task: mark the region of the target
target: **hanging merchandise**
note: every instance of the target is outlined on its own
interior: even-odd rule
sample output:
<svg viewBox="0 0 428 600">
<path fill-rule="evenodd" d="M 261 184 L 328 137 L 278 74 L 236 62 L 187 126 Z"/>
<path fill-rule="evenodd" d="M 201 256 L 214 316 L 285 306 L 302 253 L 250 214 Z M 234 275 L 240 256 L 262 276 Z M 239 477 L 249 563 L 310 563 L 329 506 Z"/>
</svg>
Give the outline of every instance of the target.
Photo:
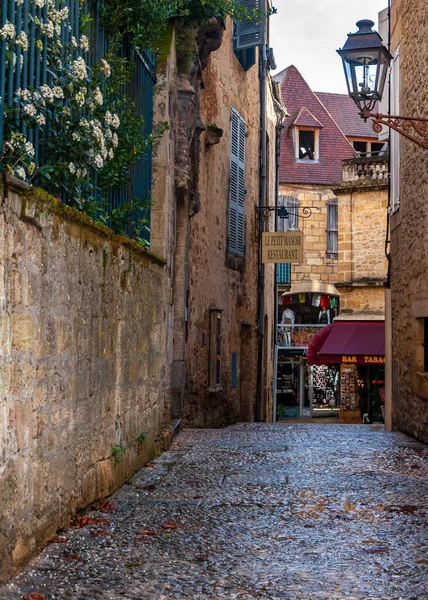
<svg viewBox="0 0 428 600">
<path fill-rule="evenodd" d="M 312 298 L 312 294 L 308 293 L 306 293 L 305 298 L 305 304 L 310 305 L 311 305 Z"/>
<path fill-rule="evenodd" d="M 320 324 L 330 324 L 330 310 L 323 307 L 319 313 L 318 322 Z"/>
<path fill-rule="evenodd" d="M 330 297 L 327 295 L 322 295 L 321 298 L 320 303 L 320 307 L 330 308 Z"/>
<path fill-rule="evenodd" d="M 283 297 L 283 304 L 286 305 L 291 305 L 292 303 L 292 299 L 291 295 L 287 295 Z"/>
<path fill-rule="evenodd" d="M 300 295 L 299 293 L 299 303 L 301 304 L 305 304 L 306 300 L 306 295 L 305 293 L 301 293 Z"/>
<path fill-rule="evenodd" d="M 320 305 L 321 296 L 318 294 L 312 294 L 312 306 L 317 307 L 321 306 Z"/>
<path fill-rule="evenodd" d="M 330 297 L 330 308 L 337 308 L 338 306 L 338 298 L 336 297 Z"/>
<path fill-rule="evenodd" d="M 292 304 L 299 304 L 299 296 L 295 294 L 295 295 L 292 296 Z"/>
</svg>

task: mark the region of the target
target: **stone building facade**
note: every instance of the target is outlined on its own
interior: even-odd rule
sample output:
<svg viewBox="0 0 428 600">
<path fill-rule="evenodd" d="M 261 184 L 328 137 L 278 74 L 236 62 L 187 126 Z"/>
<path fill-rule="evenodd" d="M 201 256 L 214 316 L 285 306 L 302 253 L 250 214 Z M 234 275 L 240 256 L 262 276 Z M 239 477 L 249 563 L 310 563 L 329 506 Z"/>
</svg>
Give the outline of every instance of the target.
<svg viewBox="0 0 428 600">
<path fill-rule="evenodd" d="M 344 422 L 382 419 L 382 411 L 384 349 L 366 343 L 362 354 L 360 340 L 370 338 L 374 330 L 378 339 L 383 340 L 384 326 L 384 289 L 387 273 L 387 260 L 385 254 L 385 238 L 388 197 L 388 156 L 387 149 L 368 124 L 360 118 L 353 102 L 345 95 L 313 92 L 295 67 L 291 66 L 275 76 L 281 87 L 282 95 L 289 114 L 282 133 L 279 175 L 279 203 L 287 208 L 289 217 L 277 226 L 282 230 L 301 230 L 303 234 L 303 262 L 289 266 L 290 280 L 278 282 L 277 300 L 278 314 L 276 400 L 278 418 L 297 416 L 338 416 Z M 321 356 L 326 341 L 331 345 L 330 357 Z"/>
<path fill-rule="evenodd" d="M 387 154 L 381 150 L 383 146 L 369 125 L 360 118 L 352 101 L 345 95 L 312 92 L 295 67 L 291 66 L 276 77 L 280 83 L 284 101 L 290 114 L 286 120 L 281 142 L 280 177 L 279 194 L 300 212 L 295 224 L 304 231 L 304 263 L 291 266 L 291 287 L 281 286 L 283 293 L 316 292 L 335 295 L 340 298 L 340 312 L 342 316 L 375 315 L 382 319 L 384 315 L 384 284 L 386 280 L 387 264 L 384 247 L 388 196 L 388 167 Z M 313 160 L 298 157 L 297 140 L 300 132 L 312 132 L 316 155 Z M 306 208 L 313 212 L 308 219 L 303 218 Z M 334 222 L 328 223 L 332 214 Z"/>
<path fill-rule="evenodd" d="M 235 51 L 232 20 L 216 18 L 198 36 L 199 60 L 188 69 L 180 69 L 182 61 L 177 57 L 178 73 L 170 68 L 171 57 L 176 51 L 175 38 L 160 65 L 156 109 L 160 121 L 173 114 L 176 124 L 163 150 L 175 161 L 175 170 L 168 170 L 168 159 L 163 165 L 175 208 L 172 300 L 174 315 L 173 350 L 171 386 L 173 419 L 197 427 L 218 426 L 237 420 L 250 420 L 271 416 L 273 367 L 272 354 L 274 323 L 272 303 L 264 300 L 273 288 L 273 265 L 263 271 L 259 262 L 259 240 L 262 227 L 274 227 L 274 219 L 269 225 L 260 221 L 261 188 L 265 204 L 275 205 L 277 135 L 285 112 L 279 91 L 267 72 L 263 79 L 259 73 L 261 52 L 258 47 L 242 52 Z M 164 211 L 165 191 L 162 183 L 156 194 L 155 211 Z M 261 130 L 265 128 L 266 155 L 263 176 L 261 170 Z M 237 217 L 232 216 L 234 193 L 243 198 Z M 234 173 L 234 148 L 239 148 L 238 172 L 243 174 L 238 182 Z M 266 99 L 262 108 L 261 92 L 264 85 Z"/>
<path fill-rule="evenodd" d="M 428 286 L 427 251 L 428 235 L 427 231 L 428 215 L 428 151 L 397 133 L 394 140 L 396 145 L 391 176 L 392 184 L 390 214 L 391 258 L 391 323 L 392 345 L 391 383 L 392 387 L 392 426 L 428 443 Z M 391 52 L 393 56 L 391 80 L 391 112 L 407 116 L 428 117 L 428 72 L 420 67 L 427 61 L 426 33 L 428 25 L 428 12 L 426 3 L 422 0 L 394 0 L 391 5 Z"/>
</svg>

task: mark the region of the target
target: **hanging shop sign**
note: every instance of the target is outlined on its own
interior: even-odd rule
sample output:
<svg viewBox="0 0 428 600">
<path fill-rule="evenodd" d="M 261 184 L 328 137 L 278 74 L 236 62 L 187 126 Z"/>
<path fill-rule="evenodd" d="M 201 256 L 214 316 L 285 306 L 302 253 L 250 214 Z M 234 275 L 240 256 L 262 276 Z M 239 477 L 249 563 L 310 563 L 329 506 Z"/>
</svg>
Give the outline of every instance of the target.
<svg viewBox="0 0 428 600">
<path fill-rule="evenodd" d="M 291 231 L 287 232 L 266 232 L 262 233 L 262 264 L 275 263 L 288 263 L 299 264 L 303 262 L 303 232 L 297 231 Z"/>
</svg>

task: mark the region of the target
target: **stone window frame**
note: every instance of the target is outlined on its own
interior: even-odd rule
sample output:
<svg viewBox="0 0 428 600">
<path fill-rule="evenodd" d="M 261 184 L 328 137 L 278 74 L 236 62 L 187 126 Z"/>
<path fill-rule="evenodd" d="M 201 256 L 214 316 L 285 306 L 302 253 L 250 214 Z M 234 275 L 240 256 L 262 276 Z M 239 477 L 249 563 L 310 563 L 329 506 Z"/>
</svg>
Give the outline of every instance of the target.
<svg viewBox="0 0 428 600">
<path fill-rule="evenodd" d="M 293 129 L 293 134 L 295 155 L 295 159 L 297 163 L 308 164 L 319 163 L 319 145 L 320 131 L 318 127 L 295 126 Z M 314 132 L 314 146 L 313 150 L 314 154 L 314 159 L 300 158 L 300 132 L 304 131 Z"/>
<path fill-rule="evenodd" d="M 222 310 L 217 308 L 210 308 L 209 352 L 209 392 L 218 392 L 222 391 L 221 379 L 222 375 Z"/>
</svg>

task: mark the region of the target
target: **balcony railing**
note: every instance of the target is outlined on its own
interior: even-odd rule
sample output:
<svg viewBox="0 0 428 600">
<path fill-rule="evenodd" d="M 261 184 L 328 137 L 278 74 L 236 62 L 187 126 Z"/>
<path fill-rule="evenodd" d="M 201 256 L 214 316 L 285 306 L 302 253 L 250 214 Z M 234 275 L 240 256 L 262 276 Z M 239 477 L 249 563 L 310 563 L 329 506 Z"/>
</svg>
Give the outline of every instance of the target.
<svg viewBox="0 0 428 600">
<path fill-rule="evenodd" d="M 381 180 L 388 180 L 389 176 L 388 163 L 388 154 L 381 154 L 383 155 L 353 158 L 342 160 L 343 174 L 343 182 L 345 183 L 353 181 L 363 182 Z"/>
<path fill-rule="evenodd" d="M 279 324 L 277 327 L 277 344 L 282 347 L 295 349 L 298 348 L 307 348 L 312 338 L 325 324 L 318 325 L 316 324 L 298 324 L 294 325 L 284 324 L 286 325 Z"/>
</svg>

